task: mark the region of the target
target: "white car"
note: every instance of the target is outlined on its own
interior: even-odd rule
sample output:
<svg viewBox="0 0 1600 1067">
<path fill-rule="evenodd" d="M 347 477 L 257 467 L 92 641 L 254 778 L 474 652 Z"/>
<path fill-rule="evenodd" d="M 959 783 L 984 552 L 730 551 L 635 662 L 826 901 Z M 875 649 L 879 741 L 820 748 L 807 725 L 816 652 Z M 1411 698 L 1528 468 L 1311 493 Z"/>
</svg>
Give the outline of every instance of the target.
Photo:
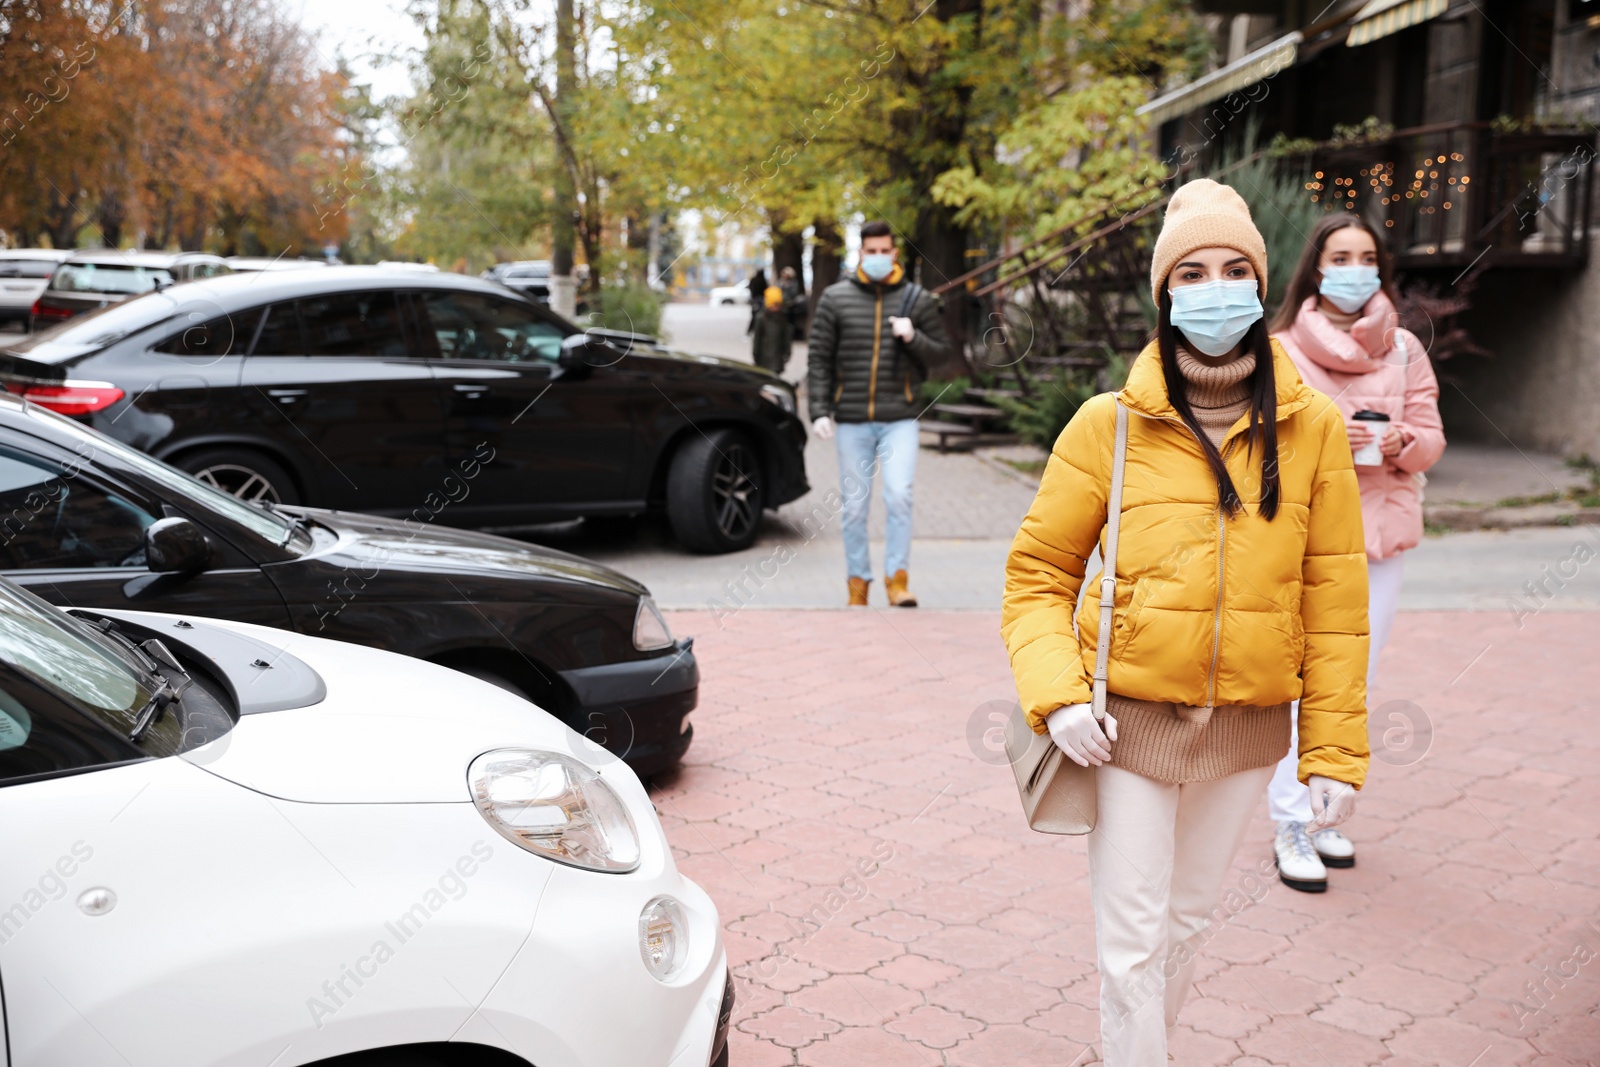
<svg viewBox="0 0 1600 1067">
<path fill-rule="evenodd" d="M 13 322 L 28 323 L 32 306 L 44 290 L 52 273 L 59 264 L 72 255 L 72 250 L 36 249 L 0 249 L 0 323 Z"/>
<path fill-rule="evenodd" d="M 0 979 L 7 1046 L 0 1046 L 0 1067 L 410 1065 L 433 1067 L 698 1067 L 724 1063 L 732 993 L 717 915 L 707 895 L 678 872 L 650 800 L 631 770 L 517 697 L 459 673 L 389 653 L 248 625 L 126 611 L 63 611 L 0 581 Z"/>
<path fill-rule="evenodd" d="M 748 306 L 751 302 L 751 294 L 747 282 L 734 285 L 713 287 L 710 291 L 709 301 L 713 305 L 741 305 Z"/>
</svg>

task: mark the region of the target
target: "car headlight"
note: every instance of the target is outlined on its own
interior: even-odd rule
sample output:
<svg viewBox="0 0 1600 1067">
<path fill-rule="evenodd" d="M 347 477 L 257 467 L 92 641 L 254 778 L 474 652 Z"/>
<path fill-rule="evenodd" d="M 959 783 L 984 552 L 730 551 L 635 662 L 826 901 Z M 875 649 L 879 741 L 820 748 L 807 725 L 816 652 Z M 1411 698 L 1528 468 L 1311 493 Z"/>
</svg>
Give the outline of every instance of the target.
<svg viewBox="0 0 1600 1067">
<path fill-rule="evenodd" d="M 797 411 L 795 396 L 792 390 L 784 385 L 770 382 L 763 384 L 760 388 L 760 396 L 765 400 L 774 404 L 788 414 L 793 414 Z"/>
<path fill-rule="evenodd" d="M 641 912 L 639 919 L 639 938 L 641 955 L 647 970 L 658 980 L 667 981 L 681 970 L 689 955 L 689 928 L 682 905 L 670 896 L 660 896 L 651 900 Z"/>
<path fill-rule="evenodd" d="M 633 633 L 633 642 L 637 651 L 651 651 L 670 647 L 675 643 L 668 624 L 651 596 L 646 595 L 640 598 L 636 614 Z"/>
<path fill-rule="evenodd" d="M 527 850 L 557 862 L 594 871 L 622 873 L 636 869 L 640 862 L 640 840 L 622 798 L 593 770 L 570 756 L 551 752 L 523 749 L 500 749 L 478 756 L 469 767 L 469 784 L 473 800 L 490 825 L 504 837 Z"/>
</svg>

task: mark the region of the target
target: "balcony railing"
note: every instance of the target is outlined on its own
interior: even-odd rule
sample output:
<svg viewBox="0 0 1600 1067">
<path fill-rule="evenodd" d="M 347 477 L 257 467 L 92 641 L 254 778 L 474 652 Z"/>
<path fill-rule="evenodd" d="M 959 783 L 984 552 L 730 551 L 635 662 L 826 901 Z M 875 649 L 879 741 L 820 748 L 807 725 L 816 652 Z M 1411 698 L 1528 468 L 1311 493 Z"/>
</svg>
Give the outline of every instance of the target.
<svg viewBox="0 0 1600 1067">
<path fill-rule="evenodd" d="M 1399 268 L 1491 266 L 1502 267 L 1573 267 L 1587 261 L 1596 137 L 1593 131 L 1504 132 L 1486 123 L 1442 125 L 1403 131 L 1382 139 L 1343 145 L 1322 144 L 1308 154 L 1308 191 L 1313 198 L 1338 210 L 1356 211 L 1386 231 Z"/>
</svg>

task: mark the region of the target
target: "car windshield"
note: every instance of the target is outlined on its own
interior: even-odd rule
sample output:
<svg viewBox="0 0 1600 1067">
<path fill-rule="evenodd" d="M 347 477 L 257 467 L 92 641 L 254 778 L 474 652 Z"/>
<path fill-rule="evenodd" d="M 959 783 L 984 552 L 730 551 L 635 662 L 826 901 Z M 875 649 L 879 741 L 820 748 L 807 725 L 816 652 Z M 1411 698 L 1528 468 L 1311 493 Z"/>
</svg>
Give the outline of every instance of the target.
<svg viewBox="0 0 1600 1067">
<path fill-rule="evenodd" d="M 297 552 L 310 544 L 309 536 L 300 532 L 296 523 L 286 516 L 246 503 L 223 491 L 202 482 L 190 475 L 107 436 L 94 433 L 71 419 L 34 408 L 34 417 L 48 420 L 56 429 L 77 439 L 80 454 L 89 457 L 108 454 L 116 462 L 133 469 L 155 485 L 181 498 L 192 500 L 253 532 L 278 547 L 293 547 Z"/>
<path fill-rule="evenodd" d="M 54 260 L 5 259 L 0 261 L 0 278 L 44 279 L 49 277 L 57 265 Z"/>
<path fill-rule="evenodd" d="M 113 650 L 106 638 L 84 623 L 10 583 L 0 581 L 0 661 L 100 718 L 110 727 L 125 735 L 160 684 Z"/>
<path fill-rule="evenodd" d="M 49 288 L 54 291 L 136 295 L 146 293 L 175 282 L 172 273 L 164 268 L 132 264 L 69 263 L 61 265 L 52 276 Z"/>
</svg>

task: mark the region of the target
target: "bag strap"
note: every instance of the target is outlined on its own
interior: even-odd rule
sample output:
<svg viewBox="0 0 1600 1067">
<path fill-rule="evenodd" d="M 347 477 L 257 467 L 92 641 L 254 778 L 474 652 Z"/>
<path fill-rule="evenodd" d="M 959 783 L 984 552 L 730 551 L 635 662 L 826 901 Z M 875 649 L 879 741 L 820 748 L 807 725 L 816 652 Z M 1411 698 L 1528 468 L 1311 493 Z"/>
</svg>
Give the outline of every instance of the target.
<svg viewBox="0 0 1600 1067">
<path fill-rule="evenodd" d="M 1100 622 L 1093 679 L 1092 713 L 1097 721 L 1104 720 L 1107 703 L 1107 677 L 1116 583 L 1116 568 L 1128 430 L 1128 412 L 1119 399 L 1116 403 L 1116 423 L 1111 484 L 1107 507 L 1106 540 L 1100 589 Z"/>
<path fill-rule="evenodd" d="M 917 299 L 922 289 L 914 282 L 907 282 L 897 317 L 909 317 Z M 901 375 L 901 356 L 906 344 L 897 337 L 892 341 L 891 375 L 897 381 Z"/>
</svg>

